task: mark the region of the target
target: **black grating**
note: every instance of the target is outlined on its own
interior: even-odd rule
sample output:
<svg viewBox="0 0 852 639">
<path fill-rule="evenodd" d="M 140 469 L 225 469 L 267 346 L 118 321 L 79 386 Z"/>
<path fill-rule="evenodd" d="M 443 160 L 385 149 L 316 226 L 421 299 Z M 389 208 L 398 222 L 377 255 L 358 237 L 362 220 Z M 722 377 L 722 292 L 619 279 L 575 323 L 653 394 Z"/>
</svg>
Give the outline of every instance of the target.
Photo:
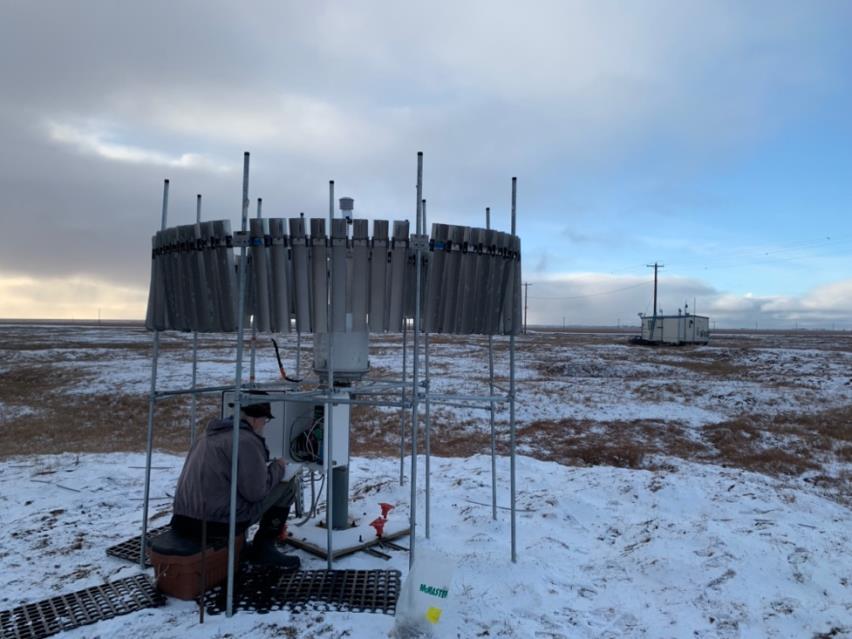
<svg viewBox="0 0 852 639">
<path fill-rule="evenodd" d="M 135 537 L 113 546 L 106 549 L 106 554 L 117 558 L 129 561 L 133 563 L 138 563 L 139 559 L 141 534 Z M 169 524 L 161 527 L 153 529 L 147 531 L 147 536 L 149 540 L 163 534 L 171 529 Z M 146 555 L 145 566 L 150 568 L 151 564 L 146 550 Z"/>
<path fill-rule="evenodd" d="M 234 610 L 249 610 L 261 614 L 284 609 L 296 612 L 306 609 L 328 611 L 344 611 L 395 614 L 396 606 L 400 591 L 401 576 L 398 570 L 319 570 L 282 573 L 280 569 L 257 566 L 242 567 L 235 580 Z M 214 615 L 226 611 L 226 586 L 222 585 L 210 590 L 205 597 L 206 612 Z"/>
<path fill-rule="evenodd" d="M 163 605 L 165 597 L 156 591 L 146 575 L 138 575 L 108 583 L 0 612 L 0 638 L 5 639 L 37 639 L 82 626 L 123 615 L 139 610 Z"/>
</svg>

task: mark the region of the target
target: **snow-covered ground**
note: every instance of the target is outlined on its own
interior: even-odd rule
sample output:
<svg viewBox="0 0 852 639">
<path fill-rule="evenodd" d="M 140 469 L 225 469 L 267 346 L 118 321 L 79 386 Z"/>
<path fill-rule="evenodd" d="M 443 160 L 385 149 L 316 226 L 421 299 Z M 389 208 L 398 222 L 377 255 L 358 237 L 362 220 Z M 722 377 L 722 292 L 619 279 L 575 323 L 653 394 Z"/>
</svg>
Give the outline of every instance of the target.
<svg viewBox="0 0 852 639">
<path fill-rule="evenodd" d="M 747 336 L 713 341 L 710 346 L 681 349 L 651 349 L 628 346 L 624 336 L 590 336 L 541 333 L 522 336 L 517 339 L 518 424 L 569 418 L 604 422 L 629 419 L 671 420 L 695 426 L 717 423 L 750 412 L 768 416 L 815 406 L 827 408 L 852 404 L 852 335 L 839 335 L 829 341 L 792 336 L 786 344 L 776 336 Z M 50 326 L 44 327 L 0 326 L 4 342 L 29 344 L 29 348 L 4 350 L 0 373 L 15 366 L 42 367 L 76 378 L 60 390 L 68 396 L 89 396 L 118 392 L 129 396 L 146 394 L 150 389 L 150 335 L 142 329 Z M 462 342 L 433 338 L 430 350 L 431 381 L 434 392 L 457 392 L 461 381 L 467 393 L 486 392 L 488 370 L 487 339 L 474 336 Z M 186 334 L 164 334 L 157 373 L 159 389 L 186 388 L 191 383 L 191 336 Z M 233 383 L 234 337 L 200 335 L 199 386 Z M 371 336 L 370 363 L 375 373 L 399 377 L 401 359 L 400 336 Z M 256 364 L 257 382 L 275 382 L 278 378 L 278 366 L 268 337 L 259 337 Z M 508 363 L 505 339 L 496 339 L 495 371 L 505 387 Z M 295 372 L 295 335 L 279 338 L 286 369 Z M 483 412 L 451 407 L 444 410 L 456 421 L 481 420 Z M 311 337 L 302 340 L 301 374 L 311 377 Z M 250 359 L 246 348 L 244 376 L 248 381 Z"/>
<path fill-rule="evenodd" d="M 496 522 L 491 520 L 490 458 L 478 456 L 467 459 L 434 459 L 432 467 L 431 539 L 418 527 L 418 547 L 440 552 L 455 569 L 447 612 L 438 626 L 440 637 L 777 637 L 848 636 L 852 631 L 852 522 L 848 508 L 752 473 L 672 460 L 673 470 L 657 472 L 601 467 L 577 469 L 520 456 L 518 463 L 518 562 L 511 564 L 509 514 L 501 508 Z M 106 547 L 138 534 L 144 475 L 143 454 L 85 454 L 9 459 L 0 466 L 4 520 L 0 558 L 4 579 L 1 609 L 135 574 L 138 567 L 103 554 Z M 244 614 L 210 617 L 200 626 L 195 604 L 170 600 L 166 606 L 67 632 L 66 637 L 347 637 L 383 637 L 391 631 L 395 619 L 385 615 L 324 612 Z M 398 484 L 398 460 L 353 459 L 352 490 L 379 485 L 351 505 L 352 514 L 374 517 L 382 500 L 397 504 L 391 516 L 408 517 L 409 487 Z M 160 454 L 154 456 L 152 526 L 166 521 L 170 495 L 182 462 L 179 456 Z M 389 562 L 362 553 L 339 561 L 340 568 L 395 568 L 407 573 L 408 555 L 397 551 Z M 498 459 L 499 504 L 507 504 L 508 463 Z M 305 568 L 324 568 L 325 562 L 301 553 Z M 426 495 L 419 491 L 420 522 Z"/>
<path fill-rule="evenodd" d="M 852 637 L 852 513 L 848 488 L 852 479 L 852 335 L 757 335 L 714 338 L 707 347 L 656 350 L 626 346 L 624 336 L 544 333 L 518 337 L 518 499 L 518 563 L 511 564 L 508 510 L 500 508 L 497 522 L 491 519 L 490 457 L 453 450 L 432 460 L 432 531 L 425 539 L 423 462 L 420 458 L 417 546 L 441 552 L 455 569 L 449 611 L 438 628 L 444 637 Z M 110 428 L 127 451 L 139 449 L 124 433 L 144 433 L 145 399 L 150 386 L 151 335 L 134 327 L 1 326 L 0 331 L 0 430 L 12 435 L 0 439 L 0 530 L 1 610 L 137 573 L 138 567 L 104 555 L 105 548 L 140 532 L 145 455 L 121 452 L 44 455 L 43 450 L 110 451 Z M 68 632 L 66 637 L 387 637 L 395 620 L 385 615 L 320 612 L 253 614 L 208 618 L 201 627 L 192 603 L 170 601 L 167 606 Z M 375 518 L 380 500 L 397 504 L 392 516 L 407 518 L 410 486 L 399 486 L 399 459 L 380 457 L 382 438 L 362 438 L 374 426 L 356 424 L 353 443 L 362 453 L 352 461 L 351 493 L 368 495 L 353 504 L 350 512 Z M 475 338 L 463 342 L 434 338 L 429 352 L 433 391 L 476 393 L 487 390 L 487 341 Z M 461 438 L 473 441 L 472 452 L 488 450 L 488 411 L 434 404 L 433 445 Z M 188 387 L 191 373 L 191 335 L 163 334 L 158 374 L 159 389 Z M 202 336 L 198 385 L 233 383 L 234 338 Z M 166 523 L 182 455 L 155 454 L 150 526 Z M 672 437 L 672 444 L 648 447 L 640 464 L 590 460 L 573 449 L 633 445 L 655 435 Z M 372 377 L 398 377 L 401 368 L 399 336 L 371 337 Z M 389 563 L 363 553 L 339 561 L 340 568 L 396 568 L 408 574 L 408 554 L 395 552 Z M 267 338 L 258 342 L 257 381 L 275 382 L 279 370 Z M 159 412 L 160 428 L 179 426 L 179 436 L 168 440 L 171 451 L 186 446 L 184 409 Z M 506 340 L 496 340 L 495 365 L 500 386 L 507 386 Z M 508 458 L 498 457 L 499 505 L 508 506 Z M 798 462 L 776 471 L 759 455 L 774 448 Z M 280 339 L 287 372 L 294 372 L 295 335 Z M 310 376 L 310 338 L 303 340 L 302 374 Z M 497 414 L 501 450 L 505 450 L 507 414 Z M 365 413 L 396 425 L 394 408 Z M 325 563 L 302 553 L 305 568 L 323 568 Z M 755 452 L 757 462 L 736 455 L 741 447 Z M 127 401 L 122 420 L 109 419 Z M 382 435 L 393 445 L 397 429 Z M 61 439 L 72 425 L 75 440 Z M 102 422 L 97 406 L 109 407 Z"/>
</svg>

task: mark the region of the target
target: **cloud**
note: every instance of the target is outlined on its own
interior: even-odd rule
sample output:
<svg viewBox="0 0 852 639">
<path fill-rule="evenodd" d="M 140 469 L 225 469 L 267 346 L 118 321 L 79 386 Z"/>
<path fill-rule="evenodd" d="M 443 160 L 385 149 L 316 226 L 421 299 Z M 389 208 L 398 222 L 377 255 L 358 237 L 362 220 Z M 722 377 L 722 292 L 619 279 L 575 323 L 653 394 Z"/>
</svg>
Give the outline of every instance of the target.
<svg viewBox="0 0 852 639">
<path fill-rule="evenodd" d="M 147 302 L 147 290 L 137 288 L 117 286 L 107 281 L 77 277 L 35 278 L 0 273 L 0 319 L 96 319 L 100 315 L 101 319 L 143 319 Z"/>
<path fill-rule="evenodd" d="M 688 177 L 731 164 L 757 140 L 827 104 L 842 110 L 849 83 L 845 31 L 851 9 L 843 2 L 773 7 L 740 3 L 661 1 L 632 8 L 618 2 L 572 3 L 545 0 L 530 7 L 507 1 L 440 2 L 421 5 L 257 2 L 249 12 L 237 4 L 213 1 L 202 12 L 192 5 L 154 0 L 141 3 L 106 3 L 97 7 L 52 3 L 47 21 L 42 4 L 11 3 L 0 22 L 0 54 L 3 95 L 0 99 L 0 184 L 4 232 L 0 240 L 0 270 L 47 277 L 103 278 L 121 286 L 147 285 L 149 237 L 158 224 L 161 179 L 173 176 L 170 224 L 193 220 L 195 193 L 204 193 L 204 217 L 237 219 L 240 208 L 239 161 L 243 150 L 253 150 L 251 197 L 262 196 L 269 215 L 325 214 L 327 179 L 354 196 L 360 213 L 393 218 L 414 216 L 414 152 L 426 152 L 426 190 L 431 220 L 481 225 L 483 207 L 494 206 L 495 227 L 507 228 L 508 177 L 520 176 L 521 228 L 529 269 L 600 268 L 602 248 L 635 251 L 639 232 L 649 235 L 638 250 L 663 260 L 652 219 L 639 225 L 619 224 L 614 212 L 637 221 L 636 211 L 675 212 L 705 206 L 708 217 L 721 207 L 715 193 L 697 192 Z M 572 252 L 555 245 L 568 213 L 579 208 L 598 225 L 576 231 Z M 640 195 L 614 204 L 606 197 L 625 188 Z M 642 164 L 639 175 L 616 175 L 632 163 Z M 18 238 L 39 237 L 35 251 Z M 580 251 L 598 249 L 594 262 Z"/>
<path fill-rule="evenodd" d="M 49 138 L 55 142 L 72 146 L 82 153 L 95 155 L 104 159 L 122 162 L 145 164 L 170 168 L 196 169 L 217 172 L 229 172 L 234 170 L 234 166 L 216 162 L 209 158 L 197 153 L 183 153 L 175 157 L 164 152 L 108 141 L 110 135 L 97 127 L 79 128 L 70 124 L 53 121 L 48 121 L 45 126 Z"/>
<path fill-rule="evenodd" d="M 793 326 L 823 328 L 833 325 L 852 330 L 852 278 L 817 287 L 800 296 L 771 296 L 737 295 L 717 290 L 698 279 L 668 277 L 660 279 L 658 311 L 673 314 L 686 309 L 710 317 L 712 327 L 750 327 L 756 325 L 765 328 L 789 328 Z M 646 278 L 591 273 L 553 274 L 543 279 L 533 279 L 529 292 L 529 324 L 560 325 L 563 319 L 570 325 L 638 325 L 638 313 L 652 314 L 653 283 Z"/>
<path fill-rule="evenodd" d="M 306 156 L 327 156 L 333 153 L 350 159 L 385 150 L 390 142 L 388 128 L 376 126 L 376 121 L 359 114 L 357 108 L 346 108 L 315 96 L 292 94 L 275 94 L 263 96 L 214 99 L 202 91 L 194 94 L 171 94 L 150 99 L 140 104 L 134 100 L 137 115 L 164 131 L 206 140 L 210 143 L 223 142 L 255 149 L 267 149 Z"/>
</svg>

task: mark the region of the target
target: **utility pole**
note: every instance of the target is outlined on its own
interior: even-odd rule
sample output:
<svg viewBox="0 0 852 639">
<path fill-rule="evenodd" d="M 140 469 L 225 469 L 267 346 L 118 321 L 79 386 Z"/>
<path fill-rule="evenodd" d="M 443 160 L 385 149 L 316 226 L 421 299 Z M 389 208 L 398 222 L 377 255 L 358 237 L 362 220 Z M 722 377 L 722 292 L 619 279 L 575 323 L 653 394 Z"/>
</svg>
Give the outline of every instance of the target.
<svg viewBox="0 0 852 639">
<path fill-rule="evenodd" d="M 524 300 L 524 312 L 523 333 L 526 334 L 527 332 L 527 321 L 528 299 L 528 288 L 531 284 L 529 282 L 525 282 L 523 285 L 525 289 Z"/>
<path fill-rule="evenodd" d="M 664 267 L 664 265 L 656 263 L 652 264 L 645 265 L 650 268 L 653 267 L 654 269 L 654 296 L 653 315 L 656 319 L 657 313 L 657 297 L 658 275 L 658 269 Z"/>
</svg>

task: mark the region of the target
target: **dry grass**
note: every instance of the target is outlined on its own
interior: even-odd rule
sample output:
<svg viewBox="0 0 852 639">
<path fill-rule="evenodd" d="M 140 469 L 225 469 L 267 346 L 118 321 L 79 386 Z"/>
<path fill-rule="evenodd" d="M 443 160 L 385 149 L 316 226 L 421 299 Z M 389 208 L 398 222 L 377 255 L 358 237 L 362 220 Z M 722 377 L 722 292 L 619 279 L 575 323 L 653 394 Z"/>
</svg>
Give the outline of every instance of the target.
<svg viewBox="0 0 852 639">
<path fill-rule="evenodd" d="M 561 420 L 557 421 L 537 421 L 518 431 L 519 439 L 541 451 L 542 458 L 570 465 L 607 465 L 631 468 L 647 468 L 654 465 L 648 461 L 652 455 L 668 455 L 684 458 L 692 458 L 704 451 L 704 447 L 691 440 L 686 429 L 674 423 L 649 420 L 621 421 L 602 423 L 580 420 Z"/>
<path fill-rule="evenodd" d="M 689 352 L 690 359 L 668 360 L 665 364 L 684 369 L 701 376 L 728 379 L 737 379 L 747 376 L 749 370 L 732 362 L 727 358 L 705 352 Z"/>
<path fill-rule="evenodd" d="M 641 420 L 604 422 L 580 419 L 542 420 L 519 424 L 517 442 L 520 451 L 567 465 L 609 465 L 630 468 L 651 468 L 660 456 L 715 463 L 773 475 L 805 478 L 816 486 L 842 496 L 852 494 L 852 405 L 826 410 L 818 405 L 801 405 L 799 412 L 768 416 L 746 406 L 740 416 L 700 429 L 673 421 Z M 14 363 L 0 372 L 0 456 L 70 452 L 144 451 L 149 400 L 146 395 L 117 393 L 83 396 L 67 391 L 85 381 L 83 370 L 39 357 L 37 351 L 56 348 L 49 335 L 5 341 L 0 349 L 15 356 L 0 360 Z M 622 336 L 549 333 L 517 337 L 539 395 L 559 403 L 563 388 L 546 385 L 552 379 L 612 378 L 629 384 L 633 396 L 649 402 L 674 401 L 689 402 L 690 386 L 678 377 L 662 378 L 643 369 L 638 373 L 619 365 L 624 351 L 602 349 L 589 359 L 579 356 L 561 360 L 556 347 L 624 344 Z M 629 350 L 632 360 L 682 369 L 692 378 L 751 381 L 755 373 L 742 365 L 751 348 L 766 348 L 769 344 L 733 335 L 716 341 L 725 348 Z M 400 412 L 356 405 L 352 411 L 351 445 L 354 456 L 397 456 L 400 448 Z M 448 412 L 433 410 L 431 450 L 437 456 L 466 456 L 491 451 L 486 418 L 459 422 Z M 189 397 L 164 400 L 157 405 L 154 445 L 159 449 L 181 453 L 187 451 L 189 439 Z M 98 357 L 137 357 L 150 351 L 150 343 L 118 337 L 116 342 L 95 343 L 66 338 L 61 348 L 74 348 L 77 360 Z M 487 339 L 432 336 L 432 345 L 456 356 L 480 357 L 486 353 Z M 849 342 L 825 334 L 795 342 L 804 348 L 822 348 L 830 353 L 849 350 Z M 219 412 L 216 396 L 200 399 L 198 413 L 201 425 Z M 186 338 L 165 335 L 160 347 L 166 352 L 186 351 Z M 497 445 L 499 454 L 508 453 L 507 425 L 502 414 Z M 234 347 L 232 342 L 207 338 L 206 345 L 220 349 Z M 495 340 L 495 358 L 506 357 L 506 340 Z M 397 349 L 401 338 L 386 338 L 380 348 Z M 585 396 L 581 382 L 572 391 L 575 403 Z M 410 415 L 405 416 L 405 438 L 410 437 Z M 442 361 L 434 361 L 432 374 L 439 374 Z M 392 370 L 376 369 L 372 373 L 394 375 Z M 424 448 L 422 422 L 418 448 Z M 792 347 L 778 336 L 778 346 Z M 471 371 L 471 378 L 481 378 L 481 371 Z M 593 408 L 594 396 L 584 402 Z"/>
<path fill-rule="evenodd" d="M 86 378 L 80 370 L 45 364 L 16 367 L 0 375 L 0 401 L 7 408 L 0 415 L 3 436 L 0 440 L 0 456 L 70 452 L 88 452 L 137 451 L 146 449 L 148 405 L 147 396 L 108 394 L 84 396 L 60 392 L 66 387 L 78 384 Z M 190 398 L 167 399 L 158 403 L 155 424 L 155 447 L 168 451 L 183 452 L 188 449 Z M 213 398 L 200 398 L 197 411 L 200 417 L 218 412 L 218 406 Z M 6 413 L 28 407 L 33 411 L 11 418 Z"/>
</svg>

